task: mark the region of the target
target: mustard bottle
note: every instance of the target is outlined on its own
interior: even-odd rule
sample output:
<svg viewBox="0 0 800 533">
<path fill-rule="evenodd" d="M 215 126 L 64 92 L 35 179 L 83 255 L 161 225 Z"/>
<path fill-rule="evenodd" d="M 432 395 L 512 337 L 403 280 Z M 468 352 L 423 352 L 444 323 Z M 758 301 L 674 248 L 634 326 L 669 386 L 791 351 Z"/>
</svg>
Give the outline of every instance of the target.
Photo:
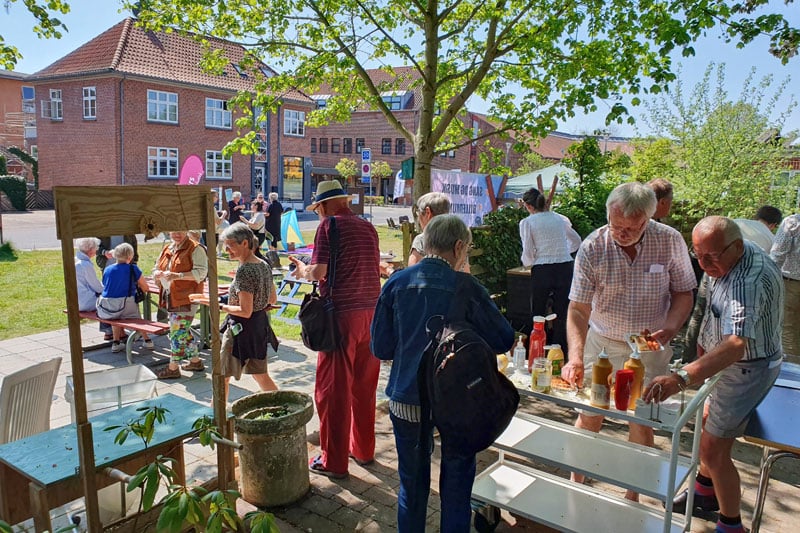
<svg viewBox="0 0 800 533">
<path fill-rule="evenodd" d="M 609 377 L 613 370 L 613 367 L 609 359 L 604 347 L 598 357 L 598 361 L 593 365 L 592 374 L 592 381 L 590 397 L 590 404 L 595 407 L 608 409 L 610 406 L 610 396 Z"/>
<path fill-rule="evenodd" d="M 636 400 L 641 397 L 645 373 L 645 367 L 641 360 L 641 356 L 637 349 L 634 352 L 630 354 L 629 358 L 624 364 L 624 369 L 630 369 L 634 371 L 634 378 L 631 384 L 631 388 L 629 404 L 628 408 L 632 410 L 636 408 Z"/>
</svg>

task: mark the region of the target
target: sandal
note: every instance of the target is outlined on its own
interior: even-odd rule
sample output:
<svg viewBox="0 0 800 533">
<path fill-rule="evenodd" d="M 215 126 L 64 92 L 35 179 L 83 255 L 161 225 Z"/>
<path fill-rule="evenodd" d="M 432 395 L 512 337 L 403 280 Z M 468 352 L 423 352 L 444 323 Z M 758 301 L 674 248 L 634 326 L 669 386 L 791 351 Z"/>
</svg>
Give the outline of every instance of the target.
<svg viewBox="0 0 800 533">
<path fill-rule="evenodd" d="M 190 362 L 182 366 L 182 369 L 188 371 L 204 371 L 205 367 L 202 361 L 198 360 L 197 362 Z"/>
<path fill-rule="evenodd" d="M 349 473 L 336 473 L 325 469 L 322 463 L 321 455 L 318 455 L 311 460 L 309 464 L 309 471 L 313 473 L 319 474 L 333 479 L 344 479 L 348 477 Z"/>
<path fill-rule="evenodd" d="M 157 373 L 157 379 L 178 379 L 182 377 L 181 373 L 180 368 L 170 369 L 168 365 Z"/>
</svg>

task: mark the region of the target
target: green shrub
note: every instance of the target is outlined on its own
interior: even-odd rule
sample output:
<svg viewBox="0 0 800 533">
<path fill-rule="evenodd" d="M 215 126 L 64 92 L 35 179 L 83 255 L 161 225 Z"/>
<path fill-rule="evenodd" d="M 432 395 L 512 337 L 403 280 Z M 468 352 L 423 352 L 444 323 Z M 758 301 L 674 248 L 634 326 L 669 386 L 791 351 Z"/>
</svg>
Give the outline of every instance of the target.
<svg viewBox="0 0 800 533">
<path fill-rule="evenodd" d="M 38 160 L 26 152 L 16 147 L 10 147 L 9 152 L 15 155 L 31 167 L 31 171 L 33 175 L 34 179 L 35 190 L 39 190 Z M 4 172 L 0 172 L 0 175 L 4 174 Z"/>
<path fill-rule="evenodd" d="M 8 197 L 12 205 L 16 210 L 23 211 L 26 209 L 26 195 L 27 187 L 25 179 L 19 176 L 0 176 L 0 191 L 4 192 Z"/>
<path fill-rule="evenodd" d="M 506 207 L 488 214 L 484 218 L 484 225 L 472 229 L 474 247 L 482 251 L 481 255 L 471 258 L 470 263 L 481 266 L 483 271 L 476 275 L 480 282 L 486 287 L 490 294 L 505 293 L 507 284 L 507 270 L 521 265 L 522 246 L 519 231 L 519 222 L 529 214 L 525 209 L 516 207 Z"/>
<path fill-rule="evenodd" d="M 379 206 L 383 206 L 384 204 L 384 197 L 382 196 L 368 196 L 366 194 L 364 198 L 365 204 L 370 204 Z"/>
<path fill-rule="evenodd" d="M 8 174 L 6 160 L 5 156 L 1 155 L 0 156 L 0 176 Z"/>
</svg>

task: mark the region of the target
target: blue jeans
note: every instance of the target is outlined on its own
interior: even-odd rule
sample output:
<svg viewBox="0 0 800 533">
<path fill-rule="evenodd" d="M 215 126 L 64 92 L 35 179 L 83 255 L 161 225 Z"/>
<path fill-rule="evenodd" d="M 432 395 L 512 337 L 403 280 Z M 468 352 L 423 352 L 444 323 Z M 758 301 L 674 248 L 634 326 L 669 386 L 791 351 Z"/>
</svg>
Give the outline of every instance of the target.
<svg viewBox="0 0 800 533">
<path fill-rule="evenodd" d="M 418 447 L 420 424 L 399 419 L 390 413 L 396 444 L 400 482 L 400 489 L 398 499 L 398 533 L 418 533 L 426 530 L 427 503 L 430 490 L 430 471 L 433 442 L 432 434 L 426 439 L 429 444 L 426 450 L 422 450 Z M 441 463 L 439 488 L 441 503 L 441 516 L 440 529 L 441 533 L 468 533 L 470 529 L 471 510 L 470 503 L 471 492 L 476 470 L 476 460 L 474 455 L 466 456 L 450 453 L 443 448 Z"/>
</svg>

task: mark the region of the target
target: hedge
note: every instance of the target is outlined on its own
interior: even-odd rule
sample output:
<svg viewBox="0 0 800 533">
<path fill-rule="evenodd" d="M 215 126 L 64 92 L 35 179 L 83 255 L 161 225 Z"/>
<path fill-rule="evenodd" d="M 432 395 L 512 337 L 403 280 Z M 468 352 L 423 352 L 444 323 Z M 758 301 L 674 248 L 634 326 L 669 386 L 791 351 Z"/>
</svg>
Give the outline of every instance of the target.
<svg viewBox="0 0 800 533">
<path fill-rule="evenodd" d="M 26 211 L 26 197 L 27 187 L 25 179 L 19 176 L 0 176 L 0 191 L 6 194 L 14 208 L 20 211 Z"/>
</svg>

